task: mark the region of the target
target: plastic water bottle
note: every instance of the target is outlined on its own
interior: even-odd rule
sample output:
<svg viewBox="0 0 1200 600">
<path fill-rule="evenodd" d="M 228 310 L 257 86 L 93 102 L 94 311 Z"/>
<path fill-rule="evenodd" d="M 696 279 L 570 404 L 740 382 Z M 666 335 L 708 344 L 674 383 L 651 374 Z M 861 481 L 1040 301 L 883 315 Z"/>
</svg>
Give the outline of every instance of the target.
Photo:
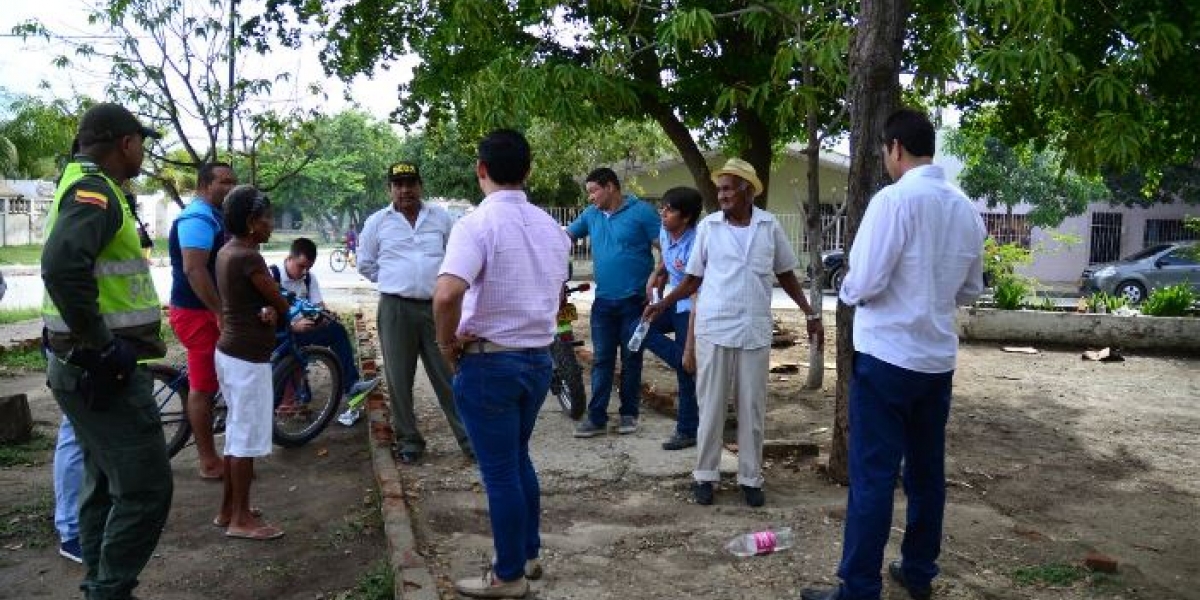
<svg viewBox="0 0 1200 600">
<path fill-rule="evenodd" d="M 772 553 L 791 548 L 794 544 L 794 536 L 790 527 L 783 527 L 770 529 L 763 531 L 739 535 L 726 544 L 725 548 L 732 554 L 741 557 L 746 557 Z"/>
<path fill-rule="evenodd" d="M 635 352 L 639 351 L 650 326 L 650 321 L 642 319 L 629 340 L 627 347 L 630 352 Z M 656 303 L 660 301 L 660 294 L 658 289 L 654 289 L 652 293 L 652 303 Z"/>
<path fill-rule="evenodd" d="M 635 352 L 639 351 L 650 326 L 650 321 L 646 320 L 642 320 L 637 327 L 629 340 L 627 347 L 630 352 Z"/>
</svg>

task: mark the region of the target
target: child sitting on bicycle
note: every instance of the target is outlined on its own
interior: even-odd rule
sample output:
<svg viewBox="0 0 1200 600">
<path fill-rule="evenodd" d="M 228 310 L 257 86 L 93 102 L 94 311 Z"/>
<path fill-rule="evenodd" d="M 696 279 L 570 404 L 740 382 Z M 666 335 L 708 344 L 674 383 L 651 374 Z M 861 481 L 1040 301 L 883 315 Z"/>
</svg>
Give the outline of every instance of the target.
<svg viewBox="0 0 1200 600">
<path fill-rule="evenodd" d="M 228 408 L 224 451 L 225 471 L 223 500 L 214 524 L 226 527 L 226 536 L 254 540 L 276 539 L 285 534 L 282 530 L 263 521 L 249 503 L 254 458 L 270 455 L 272 444 L 273 398 L 271 356 L 276 343 L 275 331 L 277 322 L 288 314 L 288 306 L 259 251 L 259 245 L 267 241 L 274 229 L 269 199 L 253 186 L 241 185 L 230 191 L 224 203 L 225 228 L 234 236 L 216 255 L 216 278 L 222 305 L 223 324 L 215 355 L 217 375 Z"/>
</svg>

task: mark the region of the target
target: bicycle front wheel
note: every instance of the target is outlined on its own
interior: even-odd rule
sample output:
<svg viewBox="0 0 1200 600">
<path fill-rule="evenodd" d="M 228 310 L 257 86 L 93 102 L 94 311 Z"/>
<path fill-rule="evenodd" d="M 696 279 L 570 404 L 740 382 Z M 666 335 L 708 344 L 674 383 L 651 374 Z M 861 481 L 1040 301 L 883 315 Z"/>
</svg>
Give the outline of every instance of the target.
<svg viewBox="0 0 1200 600">
<path fill-rule="evenodd" d="M 340 272 L 345 269 L 348 261 L 347 252 L 342 248 L 336 248 L 330 253 L 329 257 L 331 269 L 336 272 Z"/>
<path fill-rule="evenodd" d="M 554 366 L 552 383 L 551 387 L 564 413 L 574 420 L 580 419 L 587 408 L 587 401 L 582 376 L 582 371 L 577 359 L 574 347 L 568 342 L 556 339 L 551 346 L 551 353 Z"/>
<path fill-rule="evenodd" d="M 339 361 L 332 351 L 322 346 L 305 346 L 299 351 L 304 360 L 300 362 L 294 354 L 287 354 L 273 369 L 274 402 L 273 442 L 284 447 L 299 447 L 310 441 L 322 432 L 335 415 L 342 395 L 342 375 Z"/>
<path fill-rule="evenodd" d="M 158 406 L 168 457 L 173 458 L 186 446 L 191 436 L 191 430 L 186 411 L 189 383 L 187 377 L 174 367 L 161 364 L 150 364 L 146 366 L 153 377 L 153 390 L 156 406 Z"/>
</svg>

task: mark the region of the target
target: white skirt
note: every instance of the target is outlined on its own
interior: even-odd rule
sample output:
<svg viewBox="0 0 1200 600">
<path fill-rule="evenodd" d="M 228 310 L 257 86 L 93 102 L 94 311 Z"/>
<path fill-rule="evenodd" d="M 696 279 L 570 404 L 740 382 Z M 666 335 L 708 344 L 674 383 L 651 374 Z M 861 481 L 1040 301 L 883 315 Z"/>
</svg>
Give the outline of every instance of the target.
<svg viewBox="0 0 1200 600">
<path fill-rule="evenodd" d="M 218 349 L 215 354 L 215 364 L 219 383 L 227 408 L 224 455 L 243 459 L 270 455 L 272 444 L 273 402 L 272 368 L 270 362 L 262 363 L 249 362 L 224 354 Z"/>
</svg>

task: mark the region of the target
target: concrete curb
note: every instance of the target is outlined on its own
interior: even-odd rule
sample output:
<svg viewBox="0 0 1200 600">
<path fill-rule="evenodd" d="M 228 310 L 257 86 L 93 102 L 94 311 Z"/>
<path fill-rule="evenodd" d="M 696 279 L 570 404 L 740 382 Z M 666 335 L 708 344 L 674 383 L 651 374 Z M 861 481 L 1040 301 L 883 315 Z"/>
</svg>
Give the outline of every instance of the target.
<svg viewBox="0 0 1200 600">
<path fill-rule="evenodd" d="M 367 441 L 380 497 L 380 510 L 388 547 L 388 558 L 394 577 L 394 598 L 401 600 L 438 600 L 439 596 L 435 579 L 424 558 L 417 550 L 417 542 L 409 512 L 405 493 L 391 449 L 393 434 L 388 413 L 387 395 L 377 391 L 369 396 L 367 402 Z M 361 371 L 364 377 L 376 376 L 378 350 L 374 334 L 368 329 L 361 312 L 355 314 L 355 332 L 359 343 Z"/>
</svg>

